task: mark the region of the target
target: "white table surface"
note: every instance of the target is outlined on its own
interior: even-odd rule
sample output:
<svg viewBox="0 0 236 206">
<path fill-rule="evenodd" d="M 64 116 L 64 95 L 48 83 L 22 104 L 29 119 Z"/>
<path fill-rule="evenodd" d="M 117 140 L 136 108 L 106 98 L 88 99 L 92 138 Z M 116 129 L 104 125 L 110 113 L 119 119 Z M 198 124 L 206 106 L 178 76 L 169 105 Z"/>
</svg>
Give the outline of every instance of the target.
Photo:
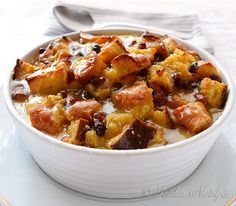
<svg viewBox="0 0 236 206">
<path fill-rule="evenodd" d="M 172 195 L 160 195 L 144 200 L 116 201 L 112 205 L 213 205 L 223 205 L 231 196 L 236 194 L 236 122 L 234 117 L 236 113 L 234 109 L 230 118 L 220 137 L 206 158 L 197 170 L 185 181 L 176 187 Z M 9 146 L 4 154 L 0 159 L 0 194 L 5 195 L 15 206 L 24 206 L 55 205 L 59 206 L 72 205 L 111 205 L 111 201 L 89 197 L 70 190 L 55 182 L 39 169 L 32 159 L 27 149 L 18 137 L 16 129 L 16 135 L 10 135 Z M 178 10 L 179 12 L 190 11 L 198 12 L 200 16 L 203 30 L 215 50 L 215 55 L 226 68 L 236 82 L 236 5 L 234 1 L 200 0 L 196 1 L 180 0 L 173 1 L 169 0 L 136 0 L 114 1 L 105 0 L 101 1 L 93 0 L 80 0 L 84 5 L 111 8 L 122 8 L 126 10 L 136 10 L 155 11 Z M 51 13 L 51 9 L 53 4 L 53 0 L 31 0 L 25 1 L 9 0 L 0 2 L 0 23 L 1 27 L 0 40 L 0 83 L 4 79 L 6 72 L 15 63 L 15 59 L 19 57 L 29 49 L 48 38 L 42 35 L 48 24 L 48 18 Z M 221 193 L 226 192 L 226 197 L 214 200 L 214 198 L 198 196 L 191 197 L 185 194 L 190 191 L 196 191 L 205 188 L 206 191 L 219 189 Z M 11 126 L 11 122 L 4 108 L 0 109 L 0 122 L 6 124 L 5 127 Z"/>
</svg>

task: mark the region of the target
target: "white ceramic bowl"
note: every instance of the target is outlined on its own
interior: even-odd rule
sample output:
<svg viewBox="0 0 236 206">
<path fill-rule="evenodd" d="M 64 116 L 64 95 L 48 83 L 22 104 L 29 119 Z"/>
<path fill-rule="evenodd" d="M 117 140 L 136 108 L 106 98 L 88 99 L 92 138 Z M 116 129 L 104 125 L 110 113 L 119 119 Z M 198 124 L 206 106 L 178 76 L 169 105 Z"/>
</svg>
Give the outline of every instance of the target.
<svg viewBox="0 0 236 206">
<path fill-rule="evenodd" d="M 201 58 L 209 61 L 215 65 L 221 73 L 224 81 L 228 84 L 229 95 L 223 112 L 220 118 L 210 127 L 204 131 L 186 140 L 173 144 L 161 147 L 138 150 L 107 150 L 90 148 L 68 144 L 53 138 L 37 130 L 24 120 L 19 115 L 12 103 L 10 87 L 11 76 L 10 72 L 4 88 L 4 97 L 10 113 L 22 138 L 27 145 L 33 157 L 40 167 L 50 176 L 62 184 L 77 191 L 95 196 L 111 198 L 126 198 L 141 197 L 155 194 L 173 186 L 179 183 L 189 176 L 198 166 L 205 156 L 216 140 L 232 108 L 235 93 L 232 81 L 226 71 L 213 56 L 194 45 L 178 39 L 182 43 L 189 49 L 193 50 L 200 54 Z M 135 30 L 109 29 L 103 29 L 101 30 L 89 30 L 94 34 L 140 34 L 141 31 Z M 23 60 L 30 61 L 38 54 L 38 49 L 48 44 L 49 42 L 45 43 L 32 50 L 22 57 Z M 73 38 L 79 35 L 77 33 L 72 33 L 67 35 Z"/>
</svg>

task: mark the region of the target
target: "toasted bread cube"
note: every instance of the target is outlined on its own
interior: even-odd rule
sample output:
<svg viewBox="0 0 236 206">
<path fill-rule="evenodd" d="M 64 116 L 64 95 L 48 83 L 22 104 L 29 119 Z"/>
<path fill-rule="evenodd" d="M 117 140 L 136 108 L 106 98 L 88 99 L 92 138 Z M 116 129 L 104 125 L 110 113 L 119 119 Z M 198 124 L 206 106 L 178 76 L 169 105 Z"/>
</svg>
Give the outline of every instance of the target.
<svg viewBox="0 0 236 206">
<path fill-rule="evenodd" d="M 20 80 L 25 79 L 27 75 L 32 74 L 35 70 L 35 66 L 32 65 L 19 59 L 17 59 L 16 64 L 16 66 L 14 68 L 13 79 Z"/>
<path fill-rule="evenodd" d="M 148 58 L 152 63 L 154 60 L 155 53 L 157 52 L 157 49 L 155 48 L 139 49 L 135 48 L 130 48 L 129 51 L 131 54 L 141 54 Z"/>
<path fill-rule="evenodd" d="M 103 61 L 104 62 L 109 65 L 113 59 L 115 57 L 121 54 L 126 53 L 127 53 L 127 52 L 124 46 L 120 40 L 118 39 L 115 40 L 109 44 L 103 47 L 102 48 L 99 54 L 98 55 Z"/>
<path fill-rule="evenodd" d="M 173 54 L 172 54 L 167 58 L 160 64 L 162 65 L 169 68 L 175 72 L 179 72 L 180 74 L 180 79 L 190 81 L 193 79 L 192 73 L 189 72 L 189 68 L 191 64 L 195 61 L 195 58 L 191 55 L 185 51 L 183 51 L 178 49 L 177 48 Z"/>
<path fill-rule="evenodd" d="M 167 58 L 170 54 L 170 53 L 167 47 L 162 41 L 162 37 L 158 35 L 147 32 L 142 35 L 142 43 L 144 43 L 146 47 L 147 48 L 151 48 L 156 50 L 155 55 L 155 57 L 158 61 L 162 61 Z"/>
<path fill-rule="evenodd" d="M 168 49 L 170 53 L 174 53 L 175 49 L 179 49 L 183 51 L 187 51 L 186 47 L 178 41 L 177 41 L 173 38 L 167 35 L 165 35 L 162 39 L 162 41 Z"/>
<path fill-rule="evenodd" d="M 44 97 L 42 102 L 46 107 L 50 107 L 51 108 L 57 104 L 59 103 L 65 105 L 66 103 L 66 99 L 63 99 L 60 93 L 56 95 L 48 95 Z"/>
<path fill-rule="evenodd" d="M 121 78 L 129 75 L 130 74 L 140 71 L 139 65 L 138 64 L 135 60 L 134 58 L 127 54 L 121 54 L 113 59 L 111 65 L 112 63 L 112 68 L 109 70 L 105 70 L 105 74 L 104 75 L 112 82 L 116 82 L 120 81 Z"/>
<path fill-rule="evenodd" d="M 219 108 L 223 108 L 225 103 L 227 92 L 227 84 L 218 82 L 219 81 L 212 80 L 209 78 L 204 78 L 201 82 L 199 86 L 199 92 L 205 96 L 209 105 L 213 107 Z"/>
<path fill-rule="evenodd" d="M 147 42 L 160 42 L 161 40 L 161 36 L 156 34 L 151 33 L 147 31 L 148 32 L 146 32 L 142 34 L 142 41 Z"/>
<path fill-rule="evenodd" d="M 164 43 L 162 42 L 161 42 L 155 47 L 157 51 L 156 50 L 155 57 L 156 57 L 158 61 L 162 61 L 166 59 L 170 54 L 169 50 L 168 49 Z"/>
<path fill-rule="evenodd" d="M 44 105 L 42 104 L 38 104 L 34 106 L 29 110 L 29 115 L 32 126 L 39 130 L 47 133 L 53 135 L 59 134 L 63 130 L 63 126 L 62 123 L 64 122 L 65 118 L 64 116 L 62 120 L 62 116 L 61 111 L 57 110 L 59 109 L 54 109 L 48 108 Z"/>
<path fill-rule="evenodd" d="M 201 80 L 206 77 L 210 78 L 214 78 L 221 79 L 220 76 L 220 75 L 216 68 L 209 62 L 201 61 L 201 60 L 194 63 L 190 67 L 189 71 L 192 73 L 193 73 L 194 78 Z"/>
<path fill-rule="evenodd" d="M 154 106 L 155 108 L 159 108 L 165 105 L 166 105 L 167 101 L 167 97 L 165 92 L 164 92 L 159 85 L 155 85 L 154 90 L 152 94 L 153 94 L 153 100 Z"/>
<path fill-rule="evenodd" d="M 85 134 L 87 130 L 87 124 L 90 123 L 86 120 L 81 118 L 81 119 L 74 121 L 73 120 L 67 130 L 68 136 L 69 134 L 69 143 L 71 143 L 77 145 L 82 145 L 84 143 L 85 139 Z"/>
<path fill-rule="evenodd" d="M 123 131 L 123 127 L 127 126 L 125 125 L 130 125 L 134 119 L 131 113 L 126 113 L 114 112 L 106 116 L 106 131 L 105 135 L 106 139 L 110 139 L 118 135 Z"/>
<path fill-rule="evenodd" d="M 164 144 L 164 146 L 167 142 L 164 137 L 165 133 L 163 128 L 157 128 L 157 130 L 153 138 L 149 141 L 148 146 L 149 147 L 154 147 L 158 145 L 156 144 Z"/>
<path fill-rule="evenodd" d="M 62 62 L 55 67 L 53 67 L 53 66 L 46 69 L 40 70 L 39 70 L 28 76 L 27 75 L 26 81 L 28 82 L 30 89 L 32 93 L 45 95 L 46 94 L 55 94 L 62 90 L 66 89 L 68 85 L 68 70 L 67 65 L 63 62 Z"/>
<path fill-rule="evenodd" d="M 136 82 L 134 85 L 128 88 L 127 88 L 115 93 L 113 93 L 112 97 L 112 101 L 115 105 L 116 107 L 121 108 L 126 110 L 130 110 L 136 106 L 145 104 L 148 106 L 152 105 L 153 100 L 152 93 L 152 89 L 148 88 L 145 82 Z"/>
<path fill-rule="evenodd" d="M 81 43 L 85 44 L 83 43 L 94 42 L 100 44 L 106 43 L 107 42 L 111 42 L 117 39 L 120 39 L 115 35 L 94 35 L 83 32 L 80 32 L 80 39 Z"/>
<path fill-rule="evenodd" d="M 187 101 L 189 100 L 183 99 L 177 95 L 176 95 L 171 94 L 167 96 L 167 100 L 166 105 L 171 108 L 174 109 L 176 108 L 187 104 L 191 102 Z"/>
<path fill-rule="evenodd" d="M 68 111 L 68 118 L 71 120 L 77 120 L 81 118 L 85 119 L 90 121 L 92 119 L 92 115 L 96 112 L 100 110 L 101 106 L 102 105 L 98 102 L 94 100 L 80 100 L 82 101 L 78 101 L 71 106 Z"/>
<path fill-rule="evenodd" d="M 108 145 L 113 149 L 138 149 L 147 148 L 149 142 L 154 136 L 156 132 L 156 128 L 152 127 L 144 122 L 140 120 L 136 119 L 135 119 L 129 127 L 121 134 L 114 138 L 110 140 L 109 139 Z"/>
<path fill-rule="evenodd" d="M 98 86 L 91 83 L 86 85 L 86 87 L 85 87 L 88 92 L 94 97 L 98 100 L 100 100 L 100 101 L 104 100 L 110 96 L 112 91 L 111 88 L 112 88 L 110 82 L 108 80 L 104 80 L 106 81 L 102 84 Z"/>
<path fill-rule="evenodd" d="M 142 54 L 130 54 L 130 55 L 137 63 L 139 67 L 139 70 L 145 69 L 150 67 L 151 65 L 151 60 L 150 62 L 149 58 Z"/>
<path fill-rule="evenodd" d="M 94 130 L 90 130 L 86 132 L 85 136 L 85 140 L 84 144 L 89 147 L 94 148 L 108 149 L 108 148 L 106 144 L 106 139 L 104 137 L 98 136 Z"/>
<path fill-rule="evenodd" d="M 63 61 L 69 65 L 71 64 L 70 57 L 71 59 L 72 55 L 67 49 L 62 49 L 62 50 L 58 52 L 58 54 L 57 61 L 61 61 L 62 62 Z"/>
<path fill-rule="evenodd" d="M 74 61 L 72 65 L 71 66 L 71 70 L 73 71 L 74 77 L 77 80 L 82 84 L 86 84 L 88 83 L 97 77 L 100 76 L 103 71 L 107 66 L 106 65 L 102 60 L 96 53 L 97 52 L 92 52 L 83 58 L 79 58 L 78 60 Z"/>
<path fill-rule="evenodd" d="M 196 61 L 202 60 L 201 59 L 200 55 L 196 52 L 191 50 L 187 50 L 188 53 L 194 57 Z"/>
<path fill-rule="evenodd" d="M 155 88 L 155 84 L 157 84 L 162 87 L 166 89 L 167 91 L 172 92 L 174 88 L 174 81 L 169 70 L 165 68 L 160 65 L 153 65 L 149 70 L 148 81 L 151 86 Z"/>
<path fill-rule="evenodd" d="M 63 50 L 67 50 L 68 48 L 68 46 L 72 40 L 71 38 L 66 36 L 64 36 L 57 38 L 57 39 L 50 42 L 50 43 L 43 53 L 39 55 L 39 60 L 43 62 L 54 61 L 54 60 L 53 56 L 57 54 L 58 51 Z"/>
<path fill-rule="evenodd" d="M 112 82 L 119 82 L 121 79 L 122 78 L 127 76 L 133 73 L 136 73 L 142 70 L 143 69 L 148 68 L 151 64 L 150 60 L 148 58 L 141 54 L 129 54 L 131 55 L 125 54 L 121 54 L 113 59 L 112 62 L 112 69 L 105 71 L 105 73 L 104 75 Z"/>
<path fill-rule="evenodd" d="M 165 106 L 162 111 L 157 110 L 156 112 L 155 110 L 152 116 L 153 121 L 158 124 L 162 126 L 163 127 L 170 129 L 174 129 L 175 127 L 173 120 L 170 115 L 169 112 Z"/>
<path fill-rule="evenodd" d="M 203 104 L 201 102 L 197 102 L 195 103 L 190 103 L 186 105 L 176 108 L 173 112 L 174 116 L 175 116 L 178 123 L 185 126 L 191 133 L 195 134 L 200 132 L 204 130 L 209 127 L 212 123 L 212 120 L 210 115 Z"/>
</svg>

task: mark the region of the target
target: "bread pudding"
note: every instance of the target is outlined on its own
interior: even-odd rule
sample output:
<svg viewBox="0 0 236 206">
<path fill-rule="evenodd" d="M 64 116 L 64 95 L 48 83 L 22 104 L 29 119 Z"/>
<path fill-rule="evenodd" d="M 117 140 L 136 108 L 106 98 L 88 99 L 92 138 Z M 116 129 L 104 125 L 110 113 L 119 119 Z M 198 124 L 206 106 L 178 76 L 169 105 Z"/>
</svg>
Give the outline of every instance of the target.
<svg viewBox="0 0 236 206">
<path fill-rule="evenodd" d="M 17 111 L 35 128 L 66 143 L 95 148 L 124 150 L 131 149 L 143 149 L 151 147 L 163 146 L 192 137 L 208 128 L 218 119 L 222 112 L 227 98 L 227 84 L 222 81 L 221 74 L 213 64 L 204 60 L 195 52 L 190 50 L 173 38 L 167 35 L 158 35 L 146 32 L 141 35 L 96 35 L 80 32 L 79 36 L 75 39 L 63 36 L 54 40 L 45 48 L 40 48 L 38 55 L 31 63 L 18 59 L 12 75 L 12 98 Z"/>
</svg>

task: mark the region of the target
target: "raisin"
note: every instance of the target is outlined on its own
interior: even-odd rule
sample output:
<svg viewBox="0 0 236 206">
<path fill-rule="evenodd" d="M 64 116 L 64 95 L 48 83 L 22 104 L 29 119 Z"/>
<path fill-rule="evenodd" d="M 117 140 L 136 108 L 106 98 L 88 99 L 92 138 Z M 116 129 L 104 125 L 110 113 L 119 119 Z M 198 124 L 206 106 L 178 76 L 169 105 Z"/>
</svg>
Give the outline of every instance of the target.
<svg viewBox="0 0 236 206">
<path fill-rule="evenodd" d="M 101 48 L 98 44 L 94 44 L 92 47 L 92 50 L 96 52 L 97 54 L 100 53 L 101 49 Z"/>
<path fill-rule="evenodd" d="M 120 89 L 123 85 L 119 82 L 115 83 L 113 85 L 115 91 Z"/>
<path fill-rule="evenodd" d="M 198 81 L 184 81 L 180 79 L 180 74 L 178 73 L 172 73 L 172 77 L 174 80 L 175 87 L 179 89 L 192 90 L 193 90 L 193 89 L 198 87 L 199 83 Z"/>
<path fill-rule="evenodd" d="M 133 46 L 138 42 L 135 40 L 133 40 L 130 44 L 129 46 Z"/>
<path fill-rule="evenodd" d="M 146 44 L 144 43 L 139 43 L 138 46 L 139 49 L 146 49 Z"/>
<path fill-rule="evenodd" d="M 106 113 L 104 112 L 97 112 L 93 114 L 93 118 L 98 120 L 102 122 L 104 121 L 106 117 Z"/>
<path fill-rule="evenodd" d="M 98 77 L 92 80 L 91 83 L 96 87 L 98 87 L 102 85 L 106 80 L 106 78 L 102 76 Z"/>
<path fill-rule="evenodd" d="M 74 75 L 73 71 L 69 70 L 67 73 L 68 77 L 67 76 L 68 82 L 72 82 L 75 78 L 74 79 Z"/>
<path fill-rule="evenodd" d="M 43 52 L 47 49 L 43 48 L 39 48 L 39 54 L 45 53 Z"/>
<path fill-rule="evenodd" d="M 93 99 L 95 98 L 86 90 L 84 90 L 81 92 L 81 96 L 82 100 Z"/>
<path fill-rule="evenodd" d="M 97 135 L 99 136 L 103 136 L 105 134 L 106 128 L 105 124 L 104 123 L 99 121 L 95 121 L 94 124 L 94 128 L 96 132 Z"/>
<path fill-rule="evenodd" d="M 147 76 L 148 72 L 148 69 L 143 69 L 139 72 L 138 76 L 139 74 L 142 78 L 143 77 Z"/>
<path fill-rule="evenodd" d="M 62 98 L 66 98 L 68 94 L 67 90 L 64 90 L 60 92 L 60 93 L 62 97 Z"/>
<path fill-rule="evenodd" d="M 190 74 L 191 73 L 195 73 L 197 69 L 198 65 L 198 63 L 197 62 L 193 62 L 190 66 L 189 69 Z"/>
</svg>

